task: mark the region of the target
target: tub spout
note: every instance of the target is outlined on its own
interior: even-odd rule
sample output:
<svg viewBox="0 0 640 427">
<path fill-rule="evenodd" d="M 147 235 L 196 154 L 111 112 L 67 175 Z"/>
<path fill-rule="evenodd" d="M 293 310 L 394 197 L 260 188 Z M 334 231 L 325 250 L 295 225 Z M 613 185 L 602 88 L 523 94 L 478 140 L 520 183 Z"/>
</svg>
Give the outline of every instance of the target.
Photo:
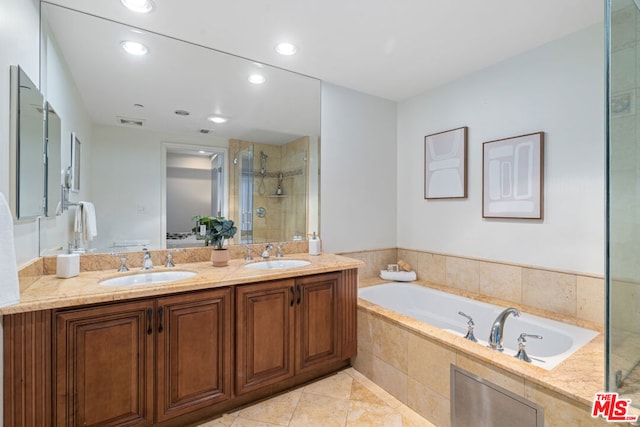
<svg viewBox="0 0 640 427">
<path fill-rule="evenodd" d="M 503 351 L 503 330 L 506 319 L 511 314 L 516 317 L 520 316 L 520 312 L 514 308 L 507 308 L 498 315 L 492 326 L 489 339 L 489 347 L 494 350 Z"/>
</svg>

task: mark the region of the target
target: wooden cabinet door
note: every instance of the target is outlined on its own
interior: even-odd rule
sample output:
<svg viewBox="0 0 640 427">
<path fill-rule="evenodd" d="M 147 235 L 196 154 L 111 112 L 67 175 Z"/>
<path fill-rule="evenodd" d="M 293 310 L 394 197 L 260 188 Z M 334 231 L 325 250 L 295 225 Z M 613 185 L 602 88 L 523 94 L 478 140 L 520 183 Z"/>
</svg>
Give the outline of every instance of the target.
<svg viewBox="0 0 640 427">
<path fill-rule="evenodd" d="M 232 325 L 231 306 L 231 292 L 229 288 L 225 288 L 191 294 L 157 299 L 156 320 L 157 339 L 157 418 L 158 422 L 229 399 L 231 395 L 231 330 Z"/>
<path fill-rule="evenodd" d="M 152 319 L 154 306 L 153 301 L 140 301 L 57 313 L 56 318 L 56 363 L 57 367 L 56 388 L 56 418 L 58 426 L 106 426 L 125 425 L 129 426 L 150 425 L 153 420 L 153 336 Z"/>
<path fill-rule="evenodd" d="M 321 364 L 329 363 L 341 360 L 340 343 L 340 332 L 338 304 L 338 288 L 340 273 L 328 273 L 297 279 L 296 284 L 297 327 L 296 332 L 296 373 L 302 373 Z"/>
<path fill-rule="evenodd" d="M 274 282 L 237 287 L 236 295 L 236 392 L 239 395 L 286 379 L 294 375 L 294 329 L 295 289 L 293 280 L 283 280 Z"/>
</svg>

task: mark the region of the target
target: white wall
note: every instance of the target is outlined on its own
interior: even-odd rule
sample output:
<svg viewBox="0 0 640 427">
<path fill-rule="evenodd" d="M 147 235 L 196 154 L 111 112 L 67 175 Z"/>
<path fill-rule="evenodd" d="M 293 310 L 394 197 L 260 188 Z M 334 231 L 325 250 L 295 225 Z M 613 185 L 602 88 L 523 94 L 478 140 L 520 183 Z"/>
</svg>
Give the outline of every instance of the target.
<svg viewBox="0 0 640 427">
<path fill-rule="evenodd" d="M 9 175 L 10 168 L 9 159 L 10 88 L 10 65 L 20 65 L 35 84 L 39 86 L 39 3 L 35 0 L 3 0 L 0 4 L 0 129 L 4 130 L 0 134 L 0 190 L 9 201 L 10 184 Z M 17 260 L 18 266 L 38 257 L 37 221 L 30 221 L 14 225 L 14 234 Z"/>
<path fill-rule="evenodd" d="M 162 224 L 164 213 L 162 204 L 164 171 L 165 163 L 163 142 L 170 143 L 228 148 L 228 141 L 219 137 L 207 135 L 195 135 L 188 138 L 169 134 L 122 127 L 97 125 L 93 127 L 92 138 L 93 148 L 87 169 L 91 175 L 92 189 L 91 201 L 95 204 L 97 218 L 98 236 L 91 244 L 92 249 L 107 250 L 115 241 L 150 240 L 149 249 L 160 249 L 163 243 Z"/>
<path fill-rule="evenodd" d="M 602 25 L 596 25 L 580 32 L 530 51 L 398 104 L 398 191 L 397 202 L 399 247 L 590 273 L 603 274 L 604 250 L 604 54 Z M 544 220 L 488 220 L 482 218 L 482 142 L 530 133 L 545 131 Z M 423 200 L 424 136 L 462 126 L 469 126 L 468 173 L 468 198 L 463 200 Z"/>
<path fill-rule="evenodd" d="M 81 142 L 81 164 L 85 166 L 91 155 L 91 137 L 92 127 L 90 118 L 64 59 L 55 40 L 44 34 L 42 42 L 42 89 L 46 99 L 54 108 L 61 120 L 61 169 L 65 170 L 71 163 L 71 133 L 74 132 L 76 136 Z M 72 207 L 60 216 L 46 218 L 41 220 L 40 245 L 41 251 L 45 253 L 58 253 L 60 248 L 66 250 L 68 241 L 73 241 L 72 222 L 76 207 Z M 80 183 L 80 193 L 70 193 L 69 199 L 74 202 L 82 200 L 91 200 L 91 186 L 90 175 L 86 168 L 81 170 Z M 62 175 L 60 181 L 53 184 L 57 187 L 61 184 Z"/>
<path fill-rule="evenodd" d="M 20 0 L 1 0 L 0 5 L 0 130 L 0 190 L 8 201 L 10 192 L 9 175 L 10 166 L 9 161 L 10 82 L 10 65 L 20 65 L 37 85 L 39 78 L 39 23 L 38 2 L 34 0 L 30 1 Z M 37 222 L 14 225 L 14 233 L 17 262 L 20 265 L 38 256 Z M 0 389 L 0 426 L 2 425 L 3 403 L 2 389 Z M 0 365 L 3 365 L 2 354 L 2 344 L 0 341 Z M 0 382 L 4 381 L 0 371 Z M 0 325 L 0 336 L 3 331 Z"/>
<path fill-rule="evenodd" d="M 396 195 L 397 183 L 396 124 L 397 104 L 393 102 L 323 82 L 321 92 L 321 175 L 320 179 L 321 201 L 321 235 L 324 252 L 343 252 L 394 247 L 396 243 Z"/>
</svg>

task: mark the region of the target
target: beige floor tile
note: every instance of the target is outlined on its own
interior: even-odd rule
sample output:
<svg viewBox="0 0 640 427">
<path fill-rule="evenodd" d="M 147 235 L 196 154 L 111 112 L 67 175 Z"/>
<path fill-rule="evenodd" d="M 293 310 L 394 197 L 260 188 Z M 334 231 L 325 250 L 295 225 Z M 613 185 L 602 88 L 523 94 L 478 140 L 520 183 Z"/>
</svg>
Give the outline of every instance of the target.
<svg viewBox="0 0 640 427">
<path fill-rule="evenodd" d="M 228 414 L 224 414 L 223 416 L 200 425 L 197 427 L 219 427 L 224 426 L 231 427 L 238 417 Z"/>
<path fill-rule="evenodd" d="M 328 377 L 304 387 L 303 391 L 306 393 L 311 393 L 330 397 L 338 399 L 343 399 L 347 400 L 350 398 L 353 380 L 351 376 L 343 372 L 339 372 L 338 374 Z"/>
<path fill-rule="evenodd" d="M 239 411 L 237 413 L 239 417 L 250 420 L 270 423 L 276 425 L 286 426 L 290 421 L 302 395 L 302 391 L 298 389 L 256 404 Z"/>
<path fill-rule="evenodd" d="M 303 393 L 289 426 L 294 427 L 341 427 L 345 426 L 350 401 L 346 399 L 339 399 L 308 393 Z"/>
<path fill-rule="evenodd" d="M 306 386 L 255 404 L 200 425 L 197 427 L 274 427 L 279 426 L 302 427 L 376 427 L 380 426 L 391 427 L 436 427 L 352 367 L 333 375 L 317 381 Z"/>
<path fill-rule="evenodd" d="M 369 391 L 382 400 L 390 407 L 397 408 L 403 405 L 401 401 L 396 398 L 361 373 L 351 367 L 349 370 L 345 371 L 353 376 L 357 383 L 361 384 L 363 386 Z"/>
<path fill-rule="evenodd" d="M 410 408 L 403 405 L 396 409 L 402 417 L 403 427 L 438 427 L 428 421 Z"/>
<path fill-rule="evenodd" d="M 367 387 L 358 381 L 354 381 L 352 386 L 351 395 L 351 401 L 363 402 L 367 404 L 386 406 L 392 407 L 397 407 L 398 405 L 393 406 L 388 404 L 388 399 L 382 398 L 378 396 L 374 393 Z"/>
<path fill-rule="evenodd" d="M 390 427 L 395 426 L 402 427 L 402 417 L 399 412 L 388 406 L 384 405 L 377 405 L 366 402 L 352 400 L 350 403 L 349 412 L 347 418 L 346 426 L 351 427 L 386 426 Z"/>
<path fill-rule="evenodd" d="M 265 422 L 258 421 L 247 419 L 240 417 L 238 417 L 234 422 L 231 427 L 276 427 L 279 425 Z"/>
</svg>

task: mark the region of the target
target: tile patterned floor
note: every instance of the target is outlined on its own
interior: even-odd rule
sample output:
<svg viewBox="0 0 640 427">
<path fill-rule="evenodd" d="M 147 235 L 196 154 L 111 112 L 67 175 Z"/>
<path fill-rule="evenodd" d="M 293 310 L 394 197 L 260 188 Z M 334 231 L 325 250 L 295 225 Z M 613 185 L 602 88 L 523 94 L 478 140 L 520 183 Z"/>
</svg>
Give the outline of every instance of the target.
<svg viewBox="0 0 640 427">
<path fill-rule="evenodd" d="M 430 423 L 354 369 L 349 368 L 336 374 L 270 399 L 228 414 L 197 427 L 264 427 L 279 426 L 302 427 L 368 427 L 372 426 L 399 427 L 435 427 Z"/>
</svg>

